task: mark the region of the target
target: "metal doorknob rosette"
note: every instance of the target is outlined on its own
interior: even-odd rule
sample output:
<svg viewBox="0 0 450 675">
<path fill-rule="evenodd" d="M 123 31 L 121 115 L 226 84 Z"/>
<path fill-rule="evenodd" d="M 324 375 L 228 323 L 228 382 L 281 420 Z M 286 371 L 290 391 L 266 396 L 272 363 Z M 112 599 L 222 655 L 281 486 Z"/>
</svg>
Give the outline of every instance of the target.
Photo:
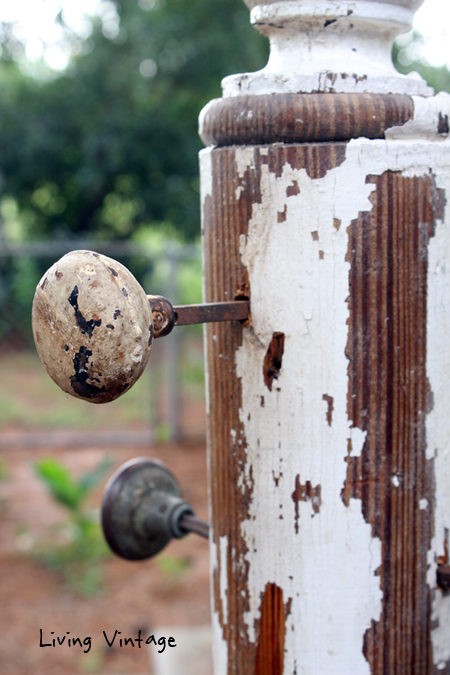
<svg viewBox="0 0 450 675">
<path fill-rule="evenodd" d="M 174 538 L 180 538 L 192 531 L 207 538 L 209 534 L 209 527 L 207 523 L 196 518 L 191 505 L 183 499 L 179 483 L 166 466 L 157 459 L 137 458 L 123 464 L 110 479 L 105 489 L 102 506 L 102 525 L 105 537 L 112 551 L 119 556 L 129 560 L 142 560 L 156 555 Z"/>
</svg>

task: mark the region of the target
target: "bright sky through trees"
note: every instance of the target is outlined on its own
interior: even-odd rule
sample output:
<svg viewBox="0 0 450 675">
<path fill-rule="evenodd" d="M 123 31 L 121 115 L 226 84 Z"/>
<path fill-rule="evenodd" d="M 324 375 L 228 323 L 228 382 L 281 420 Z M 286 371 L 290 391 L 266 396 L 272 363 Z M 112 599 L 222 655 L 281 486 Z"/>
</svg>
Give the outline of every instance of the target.
<svg viewBox="0 0 450 675">
<path fill-rule="evenodd" d="M 417 12 L 415 17 L 414 28 L 424 35 L 425 40 L 422 55 L 431 65 L 439 67 L 446 64 L 450 69 L 450 4 L 449 0 L 425 0 L 424 4 Z"/>
<path fill-rule="evenodd" d="M 58 13 L 62 11 L 65 22 L 80 39 L 89 38 L 91 25 L 87 15 L 96 15 L 102 17 L 103 31 L 107 37 L 117 38 L 120 32 L 118 19 L 114 3 L 109 0 L 0 0 L 0 21 L 18 21 L 16 36 L 26 44 L 26 55 L 29 60 L 37 61 L 43 58 L 46 64 L 55 70 L 63 70 L 67 64 L 71 54 L 77 49 L 76 44 L 68 44 L 66 36 L 57 19 Z M 422 56 L 432 65 L 439 66 L 446 64 L 450 67 L 450 0 L 426 0 L 416 15 L 414 28 L 424 35 L 425 41 L 420 47 Z M 143 8 L 150 9 L 156 4 L 156 0 L 138 0 Z"/>
<path fill-rule="evenodd" d="M 37 61 L 42 58 L 49 67 L 55 70 L 63 70 L 66 66 L 70 56 L 76 46 L 67 40 L 67 36 L 58 19 L 58 15 L 62 13 L 64 22 L 80 40 L 89 38 L 92 28 L 88 16 L 101 16 L 105 33 L 110 37 L 115 37 L 119 30 L 118 19 L 114 3 L 106 0 L 13 0 L 0 0 L 0 21 L 7 22 L 19 22 L 14 30 L 15 36 L 22 42 L 26 43 L 26 56 L 31 61 Z"/>
</svg>

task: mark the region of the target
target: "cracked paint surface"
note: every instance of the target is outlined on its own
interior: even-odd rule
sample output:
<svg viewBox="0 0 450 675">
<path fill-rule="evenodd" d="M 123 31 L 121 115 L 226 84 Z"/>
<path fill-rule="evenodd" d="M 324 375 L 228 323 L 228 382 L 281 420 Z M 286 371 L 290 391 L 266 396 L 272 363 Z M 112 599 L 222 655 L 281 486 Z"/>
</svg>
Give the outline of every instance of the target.
<svg viewBox="0 0 450 675">
<path fill-rule="evenodd" d="M 429 245 L 428 291 L 429 295 L 427 341 L 428 339 L 427 364 L 427 373 L 433 396 L 433 408 L 426 419 L 428 459 L 434 459 L 435 479 L 435 504 L 427 506 L 434 509 L 434 534 L 428 556 L 429 565 L 428 580 L 430 587 L 435 589 L 432 604 L 432 620 L 435 626 L 432 635 L 434 663 L 445 663 L 450 670 L 450 595 L 435 587 L 435 573 L 437 559 L 445 553 L 445 532 L 450 529 L 450 425 L 448 404 L 450 367 L 450 317 L 448 309 L 450 305 L 450 276 L 448 268 L 450 263 L 450 173 L 447 168 L 439 177 L 439 183 L 446 190 L 447 202 L 444 220 L 437 224 L 434 236 Z"/>
<path fill-rule="evenodd" d="M 252 326 L 245 328 L 235 363 L 242 390 L 239 418 L 244 434 L 235 425 L 228 435 L 232 449 L 245 442 L 245 461 L 236 484 L 247 506 L 247 515 L 238 526 L 245 553 L 238 554 L 235 547 L 225 555 L 222 545 L 213 548 L 213 565 L 221 585 L 213 607 L 217 646 L 223 655 L 215 673 L 232 673 L 230 643 L 225 640 L 224 603 L 228 613 L 233 599 L 227 592 L 232 581 L 229 575 L 246 574 L 244 625 L 239 628 L 241 644 L 259 644 L 262 599 L 269 583 L 290 602 L 285 621 L 283 673 L 310 674 L 314 672 L 363 674 L 372 672 L 363 652 L 364 634 L 381 616 L 383 597 L 378 571 L 382 562 L 382 544 L 363 515 L 361 499 L 350 498 L 346 505 L 341 497 L 347 475 L 347 458 L 360 456 L 367 433 L 354 426 L 347 412 L 348 362 L 346 355 L 349 286 L 348 229 L 352 221 L 373 209 L 374 183 L 367 182 L 367 177 L 400 171 L 404 177 L 426 177 L 431 169 L 438 188 L 450 194 L 448 163 L 449 141 L 444 137 L 418 141 L 413 127 L 411 137 L 404 138 L 401 130 L 392 130 L 390 141 L 350 140 L 340 164 L 320 177 L 311 177 L 305 169 L 297 169 L 288 161 L 271 171 L 265 159 L 271 151 L 268 147 L 235 148 L 237 178 L 231 194 L 244 205 L 247 179 L 258 171 L 258 189 L 249 214 L 247 233 L 240 236 L 240 256 L 247 270 L 251 292 Z M 450 257 L 449 214 L 448 207 L 429 244 L 427 337 L 428 343 L 427 374 L 434 397 L 434 407 L 427 419 L 428 459 L 433 459 L 436 472 L 435 530 L 429 554 L 428 584 L 432 590 L 433 650 L 435 664 L 446 664 L 450 658 L 450 599 L 435 587 L 436 561 L 444 552 L 444 529 L 450 527 L 450 464 L 449 457 L 450 425 L 446 411 L 446 389 L 450 374 L 449 319 L 443 308 L 450 307 L 450 282 L 446 266 Z M 282 367 L 270 391 L 264 382 L 263 364 L 274 333 L 285 334 Z M 314 510 L 312 501 L 299 499 L 297 513 L 292 498 L 297 485 L 320 487 L 320 509 Z M 417 506 L 422 512 L 435 507 L 422 497 Z M 401 476 L 395 472 L 391 478 L 392 486 L 400 485 Z"/>
<path fill-rule="evenodd" d="M 431 544 L 432 512 L 420 507 L 421 502 L 433 501 L 433 462 L 427 459 L 425 418 L 431 407 L 431 397 L 426 373 L 428 245 L 443 211 L 443 195 L 431 173 L 407 178 L 398 171 L 385 171 L 380 175 L 367 177 L 366 181 L 376 185 L 371 197 L 373 208 L 370 212 L 361 212 L 348 228 L 349 240 L 348 259 L 351 264 L 348 301 L 350 313 L 346 354 L 349 360 L 348 414 L 354 425 L 367 433 L 361 456 L 353 457 L 349 446 L 347 479 L 342 494 L 345 504 L 351 497 L 361 499 L 364 518 L 382 543 L 382 564 L 378 572 L 383 593 L 383 611 L 379 621 L 374 621 L 364 637 L 364 652 L 374 675 L 394 675 L 399 672 L 422 675 L 432 669 L 431 630 L 429 611 L 430 591 L 427 585 L 427 552 Z M 414 640 L 410 633 L 414 625 Z"/>
<path fill-rule="evenodd" d="M 242 348 L 237 355 L 237 370 L 242 379 L 243 397 L 242 419 L 248 445 L 248 467 L 252 466 L 253 494 L 249 520 L 242 522 L 242 532 L 249 545 L 250 610 L 246 616 L 250 640 L 255 640 L 255 623 L 259 616 L 259 598 L 268 580 L 275 583 L 293 600 L 291 614 L 287 620 L 286 647 L 291 660 L 286 666 L 286 673 L 297 663 L 297 672 L 310 673 L 312 668 L 330 672 L 369 673 L 369 666 L 362 653 L 363 635 L 372 620 L 377 621 L 381 607 L 381 593 L 376 572 L 381 563 L 380 541 L 371 536 L 371 527 L 364 522 L 359 501 L 350 499 L 349 508 L 344 507 L 335 486 L 344 484 L 348 440 L 352 439 L 352 456 L 360 454 L 361 446 L 351 438 L 353 430 L 346 414 L 347 381 L 343 326 L 348 320 L 348 263 L 344 263 L 348 226 L 358 213 L 372 208 L 368 198 L 374 186 L 366 183 L 366 176 L 393 168 L 411 174 L 427 174 L 425 162 L 418 171 L 417 158 L 428 150 L 421 144 L 401 159 L 401 145 L 376 144 L 368 153 L 367 142 L 350 143 L 345 164 L 312 181 L 303 170 L 296 172 L 288 164 L 279 178 L 263 169 L 261 192 L 264 196 L 261 205 L 254 205 L 247 238 L 241 240 L 241 254 L 249 272 L 253 312 L 253 332 L 246 331 Z M 292 490 L 296 472 L 321 487 L 321 514 L 316 517 L 309 503 L 300 503 L 300 536 L 292 538 L 294 513 L 283 512 L 278 503 L 284 504 L 283 490 Z M 277 392 L 268 393 L 259 374 L 267 342 L 275 331 L 282 331 L 286 337 L 283 367 L 279 375 Z M 323 420 L 322 391 L 332 392 L 335 417 L 331 426 Z M 319 244 L 324 252 L 321 268 L 315 261 L 313 247 Z M 266 530 L 276 532 L 277 540 L 287 542 L 275 550 Z M 300 192 L 286 199 L 286 187 L 296 181 Z M 282 473 L 276 491 L 270 484 L 272 472 Z M 293 569 L 301 570 L 301 584 L 289 578 Z M 328 579 L 322 598 L 316 579 Z M 449 602 L 441 602 L 434 612 L 448 610 Z M 265 395 L 265 408 L 251 403 Z M 336 216 L 344 226 L 337 232 L 333 225 Z M 436 652 L 447 659 L 446 650 L 436 644 Z M 279 224 L 276 214 L 284 210 L 286 220 Z M 259 526 L 259 516 L 264 512 L 265 530 Z M 267 509 L 267 499 L 273 499 L 273 508 Z M 317 244 L 310 232 L 318 232 Z M 321 315 L 321 307 L 329 309 Z M 350 184 L 353 198 L 349 199 Z"/>
<path fill-rule="evenodd" d="M 255 627 L 260 615 L 260 596 L 267 582 L 275 583 L 292 602 L 290 614 L 286 619 L 285 672 L 309 673 L 313 672 L 369 674 L 369 667 L 361 651 L 364 631 L 381 611 L 381 593 L 375 572 L 381 562 L 380 540 L 373 538 L 356 499 L 346 508 L 338 494 L 345 479 L 347 446 L 353 431 L 346 415 L 347 383 L 347 361 L 345 354 L 348 286 L 347 237 L 345 225 L 337 231 L 333 224 L 336 217 L 346 225 L 362 210 L 370 208 L 371 186 L 362 181 L 356 200 L 349 201 L 350 178 L 348 160 L 340 167 L 329 171 L 323 178 L 311 179 L 304 170 L 295 170 L 287 163 L 278 177 L 263 164 L 261 180 L 262 203 L 254 204 L 247 237 L 241 239 L 241 254 L 250 276 L 253 329 L 245 332 L 243 344 L 236 357 L 237 373 L 242 379 L 242 422 L 247 436 L 247 476 L 252 466 L 253 488 L 249 518 L 240 525 L 248 545 L 250 606 L 245 618 L 250 641 L 257 641 Z M 274 332 L 285 333 L 283 364 L 272 392 L 266 388 L 260 369 Z M 298 501 L 298 530 L 291 497 L 299 474 L 303 482 L 321 486 L 321 506 L 318 514 L 310 501 Z M 329 425 L 323 411 L 323 392 L 328 392 L 334 403 L 333 422 Z M 362 436 L 358 432 L 353 440 L 356 454 L 361 448 Z M 277 213 L 286 211 L 286 220 L 278 222 Z M 299 188 L 287 195 L 287 188 L 295 183 Z M 280 477 L 274 490 L 272 474 Z M 270 531 L 281 545 L 274 547 Z M 262 395 L 265 401 L 264 409 L 258 404 Z M 319 249 L 326 254 L 320 260 Z"/>
</svg>

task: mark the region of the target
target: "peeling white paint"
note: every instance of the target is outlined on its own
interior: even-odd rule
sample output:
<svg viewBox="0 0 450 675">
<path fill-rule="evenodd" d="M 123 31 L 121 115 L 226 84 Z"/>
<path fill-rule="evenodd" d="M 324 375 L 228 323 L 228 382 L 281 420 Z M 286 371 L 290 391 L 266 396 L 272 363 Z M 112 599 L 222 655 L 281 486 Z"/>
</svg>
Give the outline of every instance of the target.
<svg viewBox="0 0 450 675">
<path fill-rule="evenodd" d="M 446 92 L 441 92 L 435 96 L 430 98 L 417 97 L 413 96 L 414 108 L 413 118 L 401 126 L 393 127 L 385 131 L 386 139 L 393 140 L 417 138 L 421 139 L 432 138 L 436 136 L 439 126 L 446 118 L 447 128 L 450 123 L 450 95 Z"/>
<path fill-rule="evenodd" d="M 395 473 L 392 477 L 392 483 L 395 487 L 399 487 L 400 483 L 399 476 L 396 474 Z"/>
<path fill-rule="evenodd" d="M 211 594 L 211 604 L 213 644 L 212 655 L 213 653 L 214 675 L 227 675 L 228 667 L 228 646 L 223 634 L 223 629 L 220 620 L 219 608 L 214 607 L 214 591 Z M 211 572 L 211 578 L 213 581 L 221 561 L 220 554 L 217 549 L 212 530 L 210 536 L 210 550 Z M 219 569 L 219 582 L 221 575 Z"/>
<path fill-rule="evenodd" d="M 237 374 L 242 380 L 242 407 L 240 414 L 247 441 L 247 463 L 240 487 L 243 491 L 252 471 L 253 490 L 248 519 L 242 523 L 242 534 L 247 544 L 249 610 L 245 616 L 249 639 L 255 642 L 261 595 L 267 583 L 274 583 L 282 589 L 285 603 L 292 597 L 291 612 L 286 621 L 284 674 L 292 674 L 296 661 L 298 675 L 319 672 L 329 675 L 369 675 L 369 666 L 362 652 L 364 632 L 380 617 L 382 594 L 376 570 L 381 564 L 381 544 L 362 515 L 361 501 L 351 499 L 347 508 L 339 497 L 346 478 L 349 438 L 353 457 L 361 452 L 365 435 L 347 419 L 348 362 L 345 353 L 347 339 L 348 295 L 347 228 L 360 211 L 371 211 L 370 193 L 376 188 L 365 177 L 398 170 L 409 176 L 428 174 L 432 164 L 438 185 L 450 193 L 449 158 L 450 142 L 442 137 L 431 145 L 429 141 L 373 141 L 359 139 L 348 142 L 345 162 L 316 181 L 287 164 L 278 178 L 263 164 L 261 168 L 261 203 L 254 204 L 247 237 L 241 237 L 240 253 L 248 271 L 252 296 L 252 329 L 247 329 L 236 357 Z M 436 472 L 438 493 L 437 524 L 433 549 L 442 556 L 444 523 L 447 528 L 450 509 L 450 416 L 445 413 L 450 367 L 450 317 L 442 309 L 450 306 L 450 275 L 445 275 L 445 264 L 450 258 L 449 217 L 441 235 L 431 240 L 429 297 L 434 308 L 429 315 L 429 362 L 431 387 L 435 396 L 434 429 L 429 438 L 441 470 Z M 438 591 L 432 608 L 440 626 L 432 633 L 436 662 L 450 657 L 450 601 Z M 262 363 L 274 331 L 286 334 L 282 369 L 270 392 L 263 382 Z M 302 484 L 321 485 L 321 511 L 313 517 L 312 502 L 298 502 L 298 535 L 295 531 L 295 505 L 292 498 L 297 475 Z M 333 398 L 333 422 L 330 427 L 323 412 L 323 391 Z M 236 150 L 240 175 L 253 152 Z M 317 232 L 325 257 L 319 261 L 311 232 Z M 301 193 L 286 197 L 286 187 L 297 181 Z M 430 586 L 435 586 L 435 561 L 430 570 Z M 285 212 L 286 220 L 278 223 L 277 213 Z M 338 230 L 334 225 L 335 219 L 342 221 Z M 283 504 L 282 520 L 278 504 Z M 277 486 L 272 476 L 279 476 Z"/>
<path fill-rule="evenodd" d="M 202 216 L 203 218 L 203 208 L 206 198 L 212 195 L 213 188 L 212 183 L 212 147 L 203 149 L 199 154 L 200 166 L 200 178 L 201 194 Z"/>
<path fill-rule="evenodd" d="M 222 81 L 223 98 L 238 96 L 251 95 L 261 95 L 273 93 L 284 94 L 325 92 L 338 93 L 362 93 L 371 92 L 384 94 L 393 93 L 403 93 L 411 95 L 431 96 L 433 91 L 415 71 L 403 76 L 379 78 L 374 86 L 369 85 L 364 77 L 360 77 L 353 73 L 349 74 L 345 73 L 341 74 L 334 71 L 324 70 L 310 76 L 297 73 L 272 73 L 265 69 L 252 73 L 226 76 Z"/>
<path fill-rule="evenodd" d="M 236 159 L 237 169 L 239 177 L 242 178 L 244 175 L 246 170 L 255 168 L 254 159 L 254 149 L 252 146 L 248 146 L 241 149 L 239 153 L 239 158 Z"/>
<path fill-rule="evenodd" d="M 443 131 L 450 115 L 450 98 L 447 93 L 430 98 L 432 91 L 417 74 L 402 76 L 393 69 L 390 57 L 392 39 L 402 28 L 407 29 L 421 0 L 264 0 L 245 0 L 252 9 L 252 22 L 271 40 L 271 55 L 266 68 L 256 73 L 231 76 L 223 81 L 224 96 L 321 91 L 391 93 L 404 93 L 414 96 L 414 118 L 404 125 L 387 130 L 385 140 L 356 139 L 346 144 L 346 161 L 316 181 L 287 164 L 278 178 L 261 164 L 261 203 L 254 204 L 247 237 L 240 237 L 240 254 L 250 276 L 253 327 L 244 329 L 243 342 L 236 356 L 237 371 L 242 383 L 242 406 L 240 413 L 247 443 L 247 461 L 236 488 L 252 495 L 248 519 L 240 526 L 248 549 L 245 559 L 237 559 L 233 550 L 231 575 L 248 566 L 249 611 L 245 615 L 247 634 L 241 637 L 255 642 L 261 598 L 267 583 L 274 583 L 283 591 L 283 601 L 291 601 L 286 624 L 284 674 L 369 675 L 369 666 L 362 652 L 364 635 L 372 620 L 379 620 L 383 597 L 376 571 L 381 565 L 381 544 L 363 518 L 361 500 L 351 499 L 347 508 L 339 496 L 347 475 L 347 458 L 360 455 L 366 435 L 347 419 L 348 362 L 346 356 L 348 305 L 348 225 L 360 212 L 372 210 L 370 196 L 376 185 L 366 183 L 366 176 L 401 170 L 406 177 L 433 174 L 450 201 L 450 141 Z M 434 536 L 428 555 L 428 582 L 432 590 L 433 658 L 439 670 L 450 660 L 450 598 L 436 587 L 436 559 L 444 554 L 445 531 L 450 529 L 450 416 L 448 412 L 448 384 L 450 376 L 450 206 L 429 245 L 427 353 L 427 372 L 434 401 L 433 411 L 427 416 L 427 456 L 434 459 L 436 487 L 435 504 L 419 495 L 419 509 L 434 509 Z M 270 392 L 263 382 L 262 365 L 272 334 L 280 330 L 286 337 L 281 371 Z M 221 611 L 226 625 L 228 609 L 228 540 L 221 536 L 217 546 L 212 545 L 213 569 L 219 578 Z M 216 607 L 213 612 L 215 675 L 226 675 L 228 664 L 227 646 Z M 255 168 L 255 154 L 268 155 L 268 147 L 250 147 L 235 150 L 238 177 Z M 321 509 L 314 514 L 312 502 L 292 500 L 297 477 L 301 484 L 320 485 Z M 212 192 L 210 155 L 201 154 L 202 203 Z M 328 425 L 324 409 L 323 392 L 333 398 L 332 425 Z M 286 196 L 286 190 L 296 180 L 300 194 Z M 392 485 L 401 486 L 402 474 L 391 475 Z M 238 185 L 235 194 L 237 200 L 244 189 Z"/>
<path fill-rule="evenodd" d="M 350 428 L 350 432 L 351 448 L 352 448 L 351 455 L 353 457 L 361 455 L 362 449 L 367 435 L 367 431 L 364 431 L 357 427 Z"/>
<path fill-rule="evenodd" d="M 218 613 L 213 611 L 212 616 L 213 651 L 212 652 L 214 668 L 214 675 L 228 675 L 228 655 L 227 644 L 223 637 L 223 632 L 219 618 Z"/>
<path fill-rule="evenodd" d="M 347 472 L 346 457 L 360 455 L 366 435 L 347 420 L 347 360 L 345 356 L 349 264 L 345 260 L 348 247 L 347 227 L 360 211 L 371 211 L 370 196 L 376 185 L 365 183 L 367 175 L 379 175 L 388 170 L 402 171 L 405 176 L 425 176 L 432 170 L 438 187 L 444 189 L 450 201 L 449 140 L 443 130 L 450 119 L 450 95 L 444 94 L 429 98 L 431 91 L 418 76 L 400 77 L 386 60 L 388 39 L 367 41 L 367 32 L 348 34 L 345 13 L 379 12 L 375 32 L 383 33 L 382 17 L 406 15 L 399 5 L 413 9 L 413 0 L 395 0 L 380 3 L 309 0 L 305 2 L 267 2 L 253 11 L 253 16 L 270 36 L 273 51 L 267 67 L 258 73 L 234 76 L 224 79 L 224 96 L 308 91 L 395 92 L 414 94 L 414 117 L 406 124 L 386 131 L 386 141 L 353 140 L 348 143 L 345 162 L 316 181 L 287 164 L 279 179 L 262 164 L 261 187 L 262 201 L 253 208 L 248 237 L 241 236 L 240 253 L 248 270 L 252 297 L 252 330 L 247 329 L 236 357 L 237 374 L 242 378 L 242 407 L 240 414 L 247 441 L 247 463 L 236 487 L 244 492 L 252 481 L 253 489 L 248 520 L 241 525 L 248 549 L 246 559 L 232 559 L 231 574 L 248 564 L 249 611 L 245 615 L 248 639 L 255 643 L 261 596 L 268 582 L 282 588 L 284 603 L 291 599 L 285 639 L 285 675 L 320 673 L 331 675 L 369 675 L 369 667 L 362 653 L 363 637 L 372 620 L 380 619 L 382 595 L 379 576 L 375 574 L 381 563 L 381 544 L 362 515 L 360 500 L 351 499 L 347 508 L 339 497 Z M 450 416 L 448 412 L 448 384 L 450 376 L 450 206 L 429 245 L 427 355 L 427 372 L 434 401 L 433 411 L 427 416 L 427 458 L 434 458 L 436 487 L 435 504 L 420 496 L 418 506 L 423 510 L 434 508 L 434 536 L 428 555 L 428 583 L 432 589 L 433 659 L 439 670 L 450 660 L 450 598 L 436 587 L 436 559 L 444 554 L 445 531 L 450 529 Z M 264 384 L 261 366 L 274 331 L 286 333 L 282 370 L 270 393 Z M 212 560 L 219 578 L 221 608 L 225 626 L 228 619 L 228 540 L 222 536 L 212 550 Z M 213 609 L 215 675 L 227 675 L 228 656 L 217 609 Z M 298 535 L 293 494 L 297 475 L 301 484 L 321 485 L 321 510 L 314 514 L 312 502 L 298 502 Z M 235 151 L 238 177 L 255 168 L 255 153 L 266 156 L 268 147 L 250 147 Z M 315 20 L 338 17 L 330 32 L 297 31 L 307 12 L 315 9 Z M 202 204 L 212 192 L 210 149 L 201 153 Z M 323 393 L 333 397 L 333 419 L 330 427 L 323 412 Z M 295 179 L 300 194 L 285 196 Z M 393 474 L 390 479 L 397 488 L 401 483 L 401 475 Z M 238 185 L 235 194 L 237 200 L 244 189 Z M 275 14 L 279 24 L 267 20 Z M 278 222 L 279 212 L 286 218 Z"/>
<path fill-rule="evenodd" d="M 248 450 L 247 477 L 252 469 L 254 486 L 249 518 L 241 527 L 249 549 L 250 610 L 245 617 L 250 641 L 254 641 L 261 594 L 269 581 L 282 588 L 285 602 L 292 597 L 291 613 L 287 620 L 285 673 L 291 673 L 296 659 L 298 674 L 312 672 L 370 674 L 361 650 L 364 631 L 381 612 L 381 593 L 375 571 L 381 563 L 381 544 L 371 537 L 371 527 L 364 522 L 359 501 L 351 500 L 347 509 L 339 496 L 345 480 L 348 439 L 352 437 L 352 456 L 360 452 L 365 435 L 358 429 L 351 429 L 346 413 L 347 391 L 346 327 L 349 265 L 345 260 L 348 245 L 346 227 L 359 211 L 371 209 L 369 197 L 375 186 L 365 183 L 365 174 L 356 190 L 349 162 L 318 180 L 311 180 L 305 170 L 297 171 L 286 165 L 279 179 L 263 164 L 261 181 L 262 203 L 254 205 L 247 239 L 242 241 L 241 254 L 249 273 L 252 296 L 253 335 L 247 330 L 236 361 L 243 388 L 241 418 L 245 428 Z M 263 381 L 261 364 L 274 331 L 284 332 L 286 337 L 283 364 L 275 391 L 269 392 Z M 299 534 L 295 535 L 295 506 L 291 497 L 298 474 L 302 483 L 321 484 L 321 512 L 313 519 L 311 503 L 299 502 Z M 334 398 L 333 424 L 330 428 L 323 413 L 323 391 Z M 315 230 L 328 257 L 317 264 L 317 244 L 310 235 Z M 286 198 L 286 187 L 296 180 L 301 193 Z M 286 209 L 286 221 L 277 223 L 277 212 Z M 339 232 L 333 224 L 335 216 L 343 220 Z M 279 519 L 278 503 L 284 503 L 283 520 Z M 271 472 L 280 476 L 275 490 Z M 265 400 L 264 410 L 258 403 L 262 395 Z M 279 546 L 272 546 L 275 535 Z"/>
<path fill-rule="evenodd" d="M 255 73 L 229 76 L 222 81 L 224 97 L 257 94 L 312 92 L 325 91 L 360 93 L 366 92 L 387 93 L 403 93 L 429 96 L 434 92 L 416 73 L 405 76 L 398 73 L 393 66 L 391 56 L 392 43 L 395 36 L 411 28 L 414 10 L 421 4 L 420 0 L 384 0 L 376 2 L 365 0 L 267 0 L 260 2 L 247 2 L 252 6 L 251 21 L 259 31 L 269 38 L 271 47 L 270 57 L 266 67 Z"/>
<path fill-rule="evenodd" d="M 228 579 L 227 572 L 228 568 L 227 564 L 228 546 L 228 539 L 226 535 L 219 538 L 219 546 L 220 572 L 219 576 L 220 594 L 222 609 L 223 623 L 228 624 L 228 599 L 227 595 L 228 591 Z"/>
<path fill-rule="evenodd" d="M 240 200 L 239 199 L 243 191 L 243 186 L 239 185 L 236 189 L 235 192 L 235 196 L 236 200 Z"/>
<path fill-rule="evenodd" d="M 447 167 L 441 161 L 438 165 L 438 186 L 446 190 L 447 201 L 443 221 L 437 223 L 436 231 L 429 244 L 428 282 L 427 339 L 427 374 L 433 397 L 433 409 L 426 419 L 428 458 L 434 458 L 435 487 L 434 535 L 428 557 L 430 566 L 428 572 L 428 582 L 431 588 L 436 587 L 436 565 L 438 557 L 444 555 L 445 530 L 450 531 L 450 427 L 449 400 L 450 361 L 450 171 L 448 166 L 450 154 L 447 150 Z M 434 662 L 450 661 L 450 596 L 444 594 L 440 589 L 436 589 L 432 604 L 432 620 L 437 622 L 437 628 L 432 631 Z M 434 172 L 437 163 L 434 155 L 432 165 Z"/>
</svg>

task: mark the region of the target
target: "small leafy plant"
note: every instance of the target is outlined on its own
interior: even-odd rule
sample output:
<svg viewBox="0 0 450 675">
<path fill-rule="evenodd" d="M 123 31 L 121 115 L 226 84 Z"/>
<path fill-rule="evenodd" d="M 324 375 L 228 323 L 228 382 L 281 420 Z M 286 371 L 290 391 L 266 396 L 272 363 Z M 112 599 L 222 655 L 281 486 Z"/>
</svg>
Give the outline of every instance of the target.
<svg viewBox="0 0 450 675">
<path fill-rule="evenodd" d="M 67 522 L 53 529 L 51 541 L 42 542 L 34 551 L 35 556 L 49 568 L 60 573 L 72 588 L 81 595 L 87 597 L 98 594 L 101 590 L 102 570 L 102 563 L 110 554 L 102 533 L 98 520 L 98 514 L 87 507 L 86 502 L 88 495 L 103 477 L 113 462 L 107 457 L 93 470 L 76 479 L 64 465 L 56 459 L 50 457 L 39 460 L 33 467 L 55 501 L 66 509 L 68 516 Z"/>
</svg>

